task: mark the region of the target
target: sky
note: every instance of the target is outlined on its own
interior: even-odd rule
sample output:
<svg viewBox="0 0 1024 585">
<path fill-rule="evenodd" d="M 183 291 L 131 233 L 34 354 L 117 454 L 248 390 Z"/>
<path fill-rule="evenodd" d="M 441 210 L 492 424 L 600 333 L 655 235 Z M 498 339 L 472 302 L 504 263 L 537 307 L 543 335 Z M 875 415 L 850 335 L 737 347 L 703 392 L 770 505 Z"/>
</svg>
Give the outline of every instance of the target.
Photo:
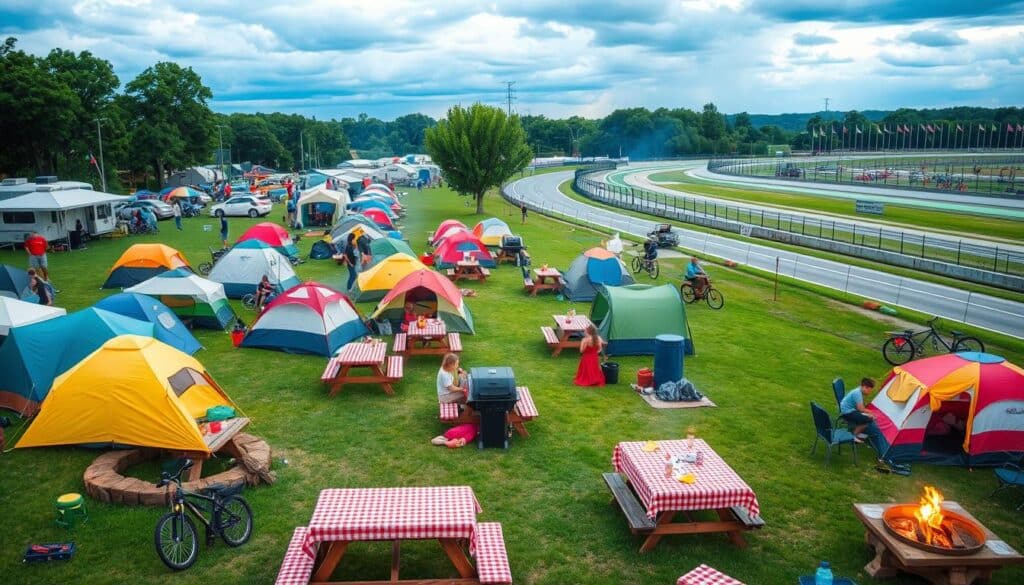
<svg viewBox="0 0 1024 585">
<path fill-rule="evenodd" d="M 633 1 L 521 0 L 506 1 L 318 0 L 235 1 L 217 0 L 0 0 L 0 36 L 17 36 L 19 48 L 42 56 L 54 47 L 90 52 L 111 62 L 123 84 L 154 63 L 169 60 L 195 69 L 215 95 L 210 107 L 224 113 L 280 111 L 329 118 L 356 117 L 361 113 L 387 120 L 416 111 L 439 118 L 452 104 L 506 105 L 506 82 L 514 82 L 514 111 L 528 115 L 601 117 L 620 107 L 699 108 L 712 101 L 725 113 L 819 112 L 830 97 L 829 109 L 842 111 L 971 105 L 988 107 L 1021 106 L 1024 93 L 1024 0 L 717 0 Z"/>
</svg>

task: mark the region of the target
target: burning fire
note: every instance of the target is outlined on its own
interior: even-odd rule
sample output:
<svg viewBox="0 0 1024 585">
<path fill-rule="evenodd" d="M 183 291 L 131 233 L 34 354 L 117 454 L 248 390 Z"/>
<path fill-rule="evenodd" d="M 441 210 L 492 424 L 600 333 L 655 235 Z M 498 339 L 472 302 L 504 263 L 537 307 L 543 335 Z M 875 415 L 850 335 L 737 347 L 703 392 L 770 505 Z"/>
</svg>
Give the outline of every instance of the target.
<svg viewBox="0 0 1024 585">
<path fill-rule="evenodd" d="M 942 528 L 942 523 L 944 519 L 941 508 L 941 504 L 944 499 L 942 494 L 932 486 L 925 486 L 923 495 L 920 500 L 920 505 L 914 512 L 920 532 L 926 544 L 949 547 L 948 539 Z"/>
</svg>

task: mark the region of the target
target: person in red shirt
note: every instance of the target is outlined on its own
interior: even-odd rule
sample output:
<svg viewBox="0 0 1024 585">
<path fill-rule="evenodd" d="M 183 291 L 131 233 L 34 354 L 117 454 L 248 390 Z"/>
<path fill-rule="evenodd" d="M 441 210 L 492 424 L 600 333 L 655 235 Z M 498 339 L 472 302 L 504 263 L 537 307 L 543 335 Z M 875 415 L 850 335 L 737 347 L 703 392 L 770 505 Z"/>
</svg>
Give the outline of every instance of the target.
<svg viewBox="0 0 1024 585">
<path fill-rule="evenodd" d="M 226 182 L 224 188 L 224 190 L 225 200 L 231 197 L 232 193 L 232 188 L 230 182 Z"/>
<path fill-rule="evenodd" d="M 44 280 L 49 281 L 47 254 L 48 243 L 46 239 L 35 231 L 25 237 L 24 244 L 25 249 L 29 257 L 29 267 L 37 269 L 41 274 Z"/>
</svg>

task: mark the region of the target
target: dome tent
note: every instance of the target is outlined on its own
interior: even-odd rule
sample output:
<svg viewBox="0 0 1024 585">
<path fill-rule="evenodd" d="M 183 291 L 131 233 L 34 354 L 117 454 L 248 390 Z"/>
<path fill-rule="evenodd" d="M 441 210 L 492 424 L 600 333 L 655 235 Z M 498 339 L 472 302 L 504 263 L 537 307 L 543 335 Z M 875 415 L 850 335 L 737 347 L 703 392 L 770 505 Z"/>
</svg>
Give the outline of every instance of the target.
<svg viewBox="0 0 1024 585">
<path fill-rule="evenodd" d="M 501 245 L 502 237 L 506 235 L 513 235 L 507 223 L 497 218 L 492 217 L 479 222 L 471 232 L 487 246 L 497 247 Z"/>
<path fill-rule="evenodd" d="M 158 300 L 150 296 L 137 293 L 127 293 L 123 292 L 106 297 L 94 304 L 94 308 L 101 309 L 142 321 L 152 323 L 154 327 L 153 337 L 179 350 L 191 355 L 203 347 L 189 330 L 169 308 Z"/>
<path fill-rule="evenodd" d="M 467 226 L 458 220 L 452 219 L 448 219 L 441 222 L 429 240 L 432 245 L 436 245 L 446 231 L 451 228 L 454 227 L 462 228 L 464 230 L 468 230 Z"/>
<path fill-rule="evenodd" d="M 183 269 L 166 272 L 125 290 L 127 292 L 146 294 L 157 299 L 170 308 L 182 321 L 189 321 L 197 326 L 215 329 L 223 329 L 236 317 L 227 300 L 223 285 L 203 278 Z"/>
<path fill-rule="evenodd" d="M 684 305 L 677 289 L 670 284 L 655 286 L 634 284 L 626 286 L 598 286 L 598 293 L 591 306 L 590 319 L 597 327 L 599 333 L 608 343 L 605 351 L 607 355 L 650 355 L 654 353 L 655 337 L 662 334 L 675 334 L 685 338 L 685 353 L 690 356 L 695 352 L 686 317 Z"/>
<path fill-rule="evenodd" d="M 270 245 L 283 255 L 290 258 L 298 256 L 298 251 L 288 232 L 282 227 L 276 224 L 269 222 L 261 222 L 251 227 L 247 230 L 237 239 L 236 243 L 240 243 L 248 240 L 255 239 L 260 240 Z"/>
<path fill-rule="evenodd" d="M 442 320 L 445 324 L 447 331 L 474 334 L 473 320 L 468 306 L 465 302 L 458 287 L 440 273 L 427 269 L 422 269 L 410 273 L 400 280 L 379 303 L 370 319 L 386 319 L 399 322 L 404 316 L 404 309 L 407 301 L 412 302 L 418 306 L 418 314 L 425 313 Z"/>
<path fill-rule="evenodd" d="M 374 266 L 392 255 L 400 253 L 415 257 L 415 253 L 408 244 L 401 240 L 390 238 L 379 238 L 371 241 L 370 246 L 370 251 L 373 259 L 371 265 Z"/>
<path fill-rule="evenodd" d="M 493 256 L 484 244 L 471 233 L 467 231 L 461 231 L 445 238 L 437 247 L 434 252 L 435 265 L 440 269 L 452 267 L 467 254 L 478 261 L 482 267 L 493 268 L 497 265 Z"/>
<path fill-rule="evenodd" d="M 350 293 L 352 300 L 359 302 L 381 299 L 389 291 L 403 278 L 414 271 L 428 268 L 416 258 L 399 252 L 388 257 L 358 275 L 355 285 Z"/>
<path fill-rule="evenodd" d="M 634 279 L 620 259 L 606 249 L 595 247 L 587 250 L 575 258 L 564 273 L 563 278 L 565 282 L 563 293 L 570 301 L 589 301 L 594 299 L 597 293 L 595 288 L 600 285 L 615 286 L 634 284 Z"/>
<path fill-rule="evenodd" d="M 254 347 L 289 352 L 330 356 L 347 343 L 367 334 L 368 330 L 354 305 L 344 294 L 316 282 L 308 282 L 285 291 L 268 304 L 244 337 L 240 347 Z"/>
<path fill-rule="evenodd" d="M 226 296 L 230 298 L 240 298 L 247 294 L 254 293 L 265 274 L 278 291 L 285 290 L 299 284 L 299 280 L 289 260 L 269 244 L 256 238 L 238 243 L 218 260 L 207 277 L 211 281 L 217 282 L 223 285 Z"/>
<path fill-rule="evenodd" d="M 66 315 L 65 309 L 28 302 L 9 297 L 0 296 L 0 343 L 7 336 L 10 329 L 43 321 Z"/>
<path fill-rule="evenodd" d="M 183 269 L 191 271 L 191 267 L 185 258 L 178 250 L 162 244 L 134 244 L 127 249 L 113 265 L 108 274 L 108 278 L 101 288 L 122 288 L 138 284 L 157 275 L 170 270 Z"/>
</svg>

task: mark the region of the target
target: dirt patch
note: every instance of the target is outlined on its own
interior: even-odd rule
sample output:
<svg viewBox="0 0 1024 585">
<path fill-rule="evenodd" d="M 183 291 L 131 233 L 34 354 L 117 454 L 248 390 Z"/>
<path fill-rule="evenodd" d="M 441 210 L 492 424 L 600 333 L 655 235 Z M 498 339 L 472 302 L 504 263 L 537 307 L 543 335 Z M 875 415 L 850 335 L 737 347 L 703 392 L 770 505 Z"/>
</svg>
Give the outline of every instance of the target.
<svg viewBox="0 0 1024 585">
<path fill-rule="evenodd" d="M 886 315 L 877 311 L 858 306 L 827 299 L 827 304 L 831 307 L 838 308 L 858 313 L 877 321 L 890 325 L 896 330 L 911 329 L 916 329 L 920 327 L 917 324 L 900 318 L 899 317 Z"/>
</svg>

